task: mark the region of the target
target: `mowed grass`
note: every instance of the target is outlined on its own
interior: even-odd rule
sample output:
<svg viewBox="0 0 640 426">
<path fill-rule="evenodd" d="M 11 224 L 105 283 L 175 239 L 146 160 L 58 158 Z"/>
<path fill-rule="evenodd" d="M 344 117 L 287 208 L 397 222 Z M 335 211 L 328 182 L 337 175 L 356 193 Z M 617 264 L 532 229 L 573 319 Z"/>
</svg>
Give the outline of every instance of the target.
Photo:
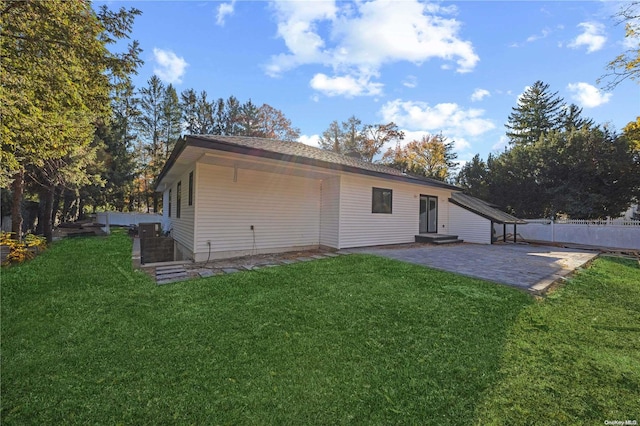
<svg viewBox="0 0 640 426">
<path fill-rule="evenodd" d="M 480 398 L 496 381 L 505 335 L 520 311 L 534 302 L 529 296 L 511 288 L 371 256 L 353 255 L 158 287 L 147 276 L 130 268 L 130 242 L 124 234 L 109 237 L 61 241 L 29 264 L 2 270 L 2 424 L 325 424 L 458 424 L 471 421 Z"/>
<path fill-rule="evenodd" d="M 531 424 L 548 419 L 553 423 L 600 417 L 598 421 L 634 417 L 629 408 L 638 401 L 639 269 L 631 262 L 603 259 L 542 303 L 516 289 L 372 256 L 353 255 L 161 286 L 131 267 L 129 237 L 118 233 L 108 238 L 64 240 L 30 263 L 2 270 L 2 341 L 1 424 L 451 424 L 478 423 Z"/>
<path fill-rule="evenodd" d="M 591 267 L 575 275 L 570 282 L 541 303 L 530 306 L 521 312 L 509 334 L 501 368 L 503 380 L 490 391 L 485 402 L 479 407 L 477 424 L 602 424 L 606 421 L 640 421 L 640 268 L 637 260 L 602 257 L 595 260 Z"/>
</svg>

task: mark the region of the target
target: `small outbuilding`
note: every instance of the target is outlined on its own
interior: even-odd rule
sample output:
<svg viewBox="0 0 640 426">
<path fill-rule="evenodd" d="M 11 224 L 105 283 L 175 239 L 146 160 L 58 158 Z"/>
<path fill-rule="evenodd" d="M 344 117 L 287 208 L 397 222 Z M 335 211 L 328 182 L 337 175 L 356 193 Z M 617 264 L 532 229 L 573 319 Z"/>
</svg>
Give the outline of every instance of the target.
<svg viewBox="0 0 640 426">
<path fill-rule="evenodd" d="M 517 231 L 517 225 L 522 224 L 526 224 L 527 222 L 504 212 L 484 201 L 457 191 L 449 198 L 450 206 L 449 210 L 451 225 L 451 231 L 466 241 L 481 244 L 490 244 L 494 242 L 495 224 L 499 224 L 503 225 L 503 241 L 506 241 L 507 231 L 507 225 L 512 226 L 514 242 Z"/>
</svg>

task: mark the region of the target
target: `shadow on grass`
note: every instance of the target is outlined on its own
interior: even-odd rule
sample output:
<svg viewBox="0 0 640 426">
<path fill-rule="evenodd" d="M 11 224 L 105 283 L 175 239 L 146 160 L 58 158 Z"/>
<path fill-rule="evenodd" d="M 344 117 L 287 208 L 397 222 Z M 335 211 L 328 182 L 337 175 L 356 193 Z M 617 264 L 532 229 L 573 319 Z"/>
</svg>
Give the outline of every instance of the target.
<svg viewBox="0 0 640 426">
<path fill-rule="evenodd" d="M 106 238 L 92 238 L 63 241 L 29 264 L 2 272 L 2 424 L 71 423 L 324 424 L 459 424 L 473 421 L 475 409 L 485 392 L 500 380 L 499 366 L 506 334 L 520 311 L 534 302 L 528 295 L 507 287 L 373 256 L 353 255 L 156 287 L 148 277 L 131 269 L 129 239 L 119 234 Z"/>
</svg>

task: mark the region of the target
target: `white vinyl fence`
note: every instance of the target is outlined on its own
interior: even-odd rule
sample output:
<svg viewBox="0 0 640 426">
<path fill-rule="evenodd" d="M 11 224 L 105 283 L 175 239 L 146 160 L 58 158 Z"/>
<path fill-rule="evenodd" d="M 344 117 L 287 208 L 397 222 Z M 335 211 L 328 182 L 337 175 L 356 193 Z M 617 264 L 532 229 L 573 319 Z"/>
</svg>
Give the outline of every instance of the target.
<svg viewBox="0 0 640 426">
<path fill-rule="evenodd" d="M 636 220 L 617 219 L 601 220 L 559 220 L 555 221 L 544 219 L 527 219 L 527 224 L 517 226 L 517 233 L 525 240 L 530 240 L 590 245 L 602 247 L 640 250 L 640 221 Z M 503 230 L 502 225 L 496 225 L 496 232 L 499 236 Z M 507 226 L 507 233 L 513 232 L 513 226 Z"/>
<path fill-rule="evenodd" d="M 96 215 L 96 222 L 106 226 L 102 229 L 109 233 L 109 226 L 121 226 L 138 225 L 141 223 L 158 222 L 162 223 L 163 229 L 165 229 L 165 225 L 161 214 L 148 213 L 122 212 L 98 212 Z"/>
</svg>

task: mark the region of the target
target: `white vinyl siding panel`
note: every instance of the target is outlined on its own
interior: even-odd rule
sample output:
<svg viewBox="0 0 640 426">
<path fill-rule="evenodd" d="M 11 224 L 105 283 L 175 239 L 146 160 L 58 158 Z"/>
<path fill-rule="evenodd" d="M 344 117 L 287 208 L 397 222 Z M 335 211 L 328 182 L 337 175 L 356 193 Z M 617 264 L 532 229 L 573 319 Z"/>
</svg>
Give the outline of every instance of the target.
<svg viewBox="0 0 640 426">
<path fill-rule="evenodd" d="M 438 233 L 446 233 L 448 228 L 448 198 L 451 192 L 435 188 L 390 180 L 344 174 L 341 179 L 339 248 L 357 247 L 377 245 L 407 243 L 414 242 L 419 230 L 419 206 L 420 194 L 438 196 Z M 389 189 L 393 190 L 392 199 L 392 214 L 372 213 L 372 187 Z"/>
<path fill-rule="evenodd" d="M 194 169 L 190 169 L 172 184 L 172 198 L 171 202 L 172 206 L 171 217 L 171 234 L 174 239 L 186 249 L 190 257 L 193 252 L 194 244 L 194 225 L 195 207 L 188 205 L 188 182 L 189 172 Z M 176 218 L 178 209 L 177 202 L 177 183 L 181 180 L 181 203 L 180 218 Z"/>
<path fill-rule="evenodd" d="M 212 258 L 228 255 L 239 255 L 264 252 L 299 247 L 318 246 L 320 238 L 320 180 L 239 168 L 234 175 L 234 168 L 202 164 L 198 164 L 195 193 L 198 218 L 196 236 L 196 244 L 197 260 L 206 260 L 208 256 L 208 248 L 207 241 L 211 242 Z"/>
<path fill-rule="evenodd" d="M 321 195 L 320 230 L 320 245 L 335 248 L 339 248 L 340 200 L 340 176 L 333 178 L 322 180 Z"/>
<path fill-rule="evenodd" d="M 491 244 L 491 221 L 468 210 L 454 204 L 450 204 L 449 213 L 449 227 L 452 234 L 458 235 L 458 237 L 466 242 L 482 244 Z"/>
</svg>

